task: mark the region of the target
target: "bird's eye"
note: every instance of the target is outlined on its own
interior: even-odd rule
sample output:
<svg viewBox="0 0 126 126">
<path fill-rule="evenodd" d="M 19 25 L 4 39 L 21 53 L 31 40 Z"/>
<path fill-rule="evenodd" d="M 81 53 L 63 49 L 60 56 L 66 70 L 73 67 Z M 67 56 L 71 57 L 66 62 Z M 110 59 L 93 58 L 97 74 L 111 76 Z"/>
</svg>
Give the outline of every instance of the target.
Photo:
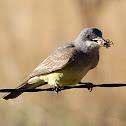
<svg viewBox="0 0 126 126">
<path fill-rule="evenodd" d="M 87 35 L 86 38 L 90 38 L 90 35 Z"/>
</svg>

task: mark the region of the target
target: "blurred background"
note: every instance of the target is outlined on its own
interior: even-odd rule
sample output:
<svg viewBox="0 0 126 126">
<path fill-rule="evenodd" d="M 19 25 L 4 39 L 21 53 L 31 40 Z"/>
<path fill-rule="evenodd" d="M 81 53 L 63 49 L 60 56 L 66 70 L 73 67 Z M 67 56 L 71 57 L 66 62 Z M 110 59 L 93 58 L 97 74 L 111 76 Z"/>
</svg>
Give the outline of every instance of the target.
<svg viewBox="0 0 126 126">
<path fill-rule="evenodd" d="M 105 39 L 109 39 L 114 42 L 114 46 L 108 49 L 104 48 L 100 48 L 100 61 L 97 67 L 89 72 L 84 78 L 83 81 L 87 82 L 91 82 L 95 84 L 108 83 L 126 83 L 126 54 L 126 4 L 126 0 L 61 0 L 63 1 L 55 0 L 4 0 L 0 0 L 0 88 L 15 88 L 23 82 L 25 77 L 31 73 L 36 66 L 48 56 L 58 47 L 73 40 L 77 37 L 81 30 L 87 27 L 97 27 L 103 32 L 103 36 Z M 51 92 L 25 93 L 16 99 L 6 101 L 0 100 L 0 126 L 5 126 L 75 126 L 126 126 L 126 87 L 121 88 L 95 88 L 91 93 L 86 89 L 75 89 L 63 91 L 58 94 Z M 1 98 L 4 94 L 0 93 Z"/>
</svg>

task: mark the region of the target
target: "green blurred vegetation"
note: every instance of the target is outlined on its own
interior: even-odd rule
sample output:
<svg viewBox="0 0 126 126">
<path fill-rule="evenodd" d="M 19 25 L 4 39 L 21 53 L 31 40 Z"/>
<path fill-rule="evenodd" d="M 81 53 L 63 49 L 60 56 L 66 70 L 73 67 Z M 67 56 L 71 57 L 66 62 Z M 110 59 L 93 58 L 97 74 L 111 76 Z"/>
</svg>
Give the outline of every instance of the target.
<svg viewBox="0 0 126 126">
<path fill-rule="evenodd" d="M 86 27 L 97 27 L 103 32 L 103 36 L 105 39 L 109 39 L 113 41 L 115 46 L 108 49 L 102 48 L 100 50 L 100 61 L 97 67 L 91 71 L 84 77 L 83 81 L 95 83 L 126 83 L 126 66 L 125 68 L 126 60 L 126 39 L 125 35 L 126 31 L 126 0 L 61 0 L 63 1 L 55 0 L 23 0 L 19 1 L 13 0 L 0 0 L 0 88 L 14 88 L 21 84 L 26 76 L 31 73 L 34 68 L 57 48 L 57 47 L 62 45 L 75 39 L 82 29 Z M 74 89 L 67 91 L 63 91 L 58 94 L 51 92 L 29 93 L 25 93 L 16 99 L 7 101 L 0 101 L 0 125 L 3 126 L 71 126 L 126 126 L 126 96 L 125 98 L 126 87 L 122 88 L 95 88 L 91 93 L 85 89 Z M 4 96 L 0 93 L 0 97 Z"/>
</svg>

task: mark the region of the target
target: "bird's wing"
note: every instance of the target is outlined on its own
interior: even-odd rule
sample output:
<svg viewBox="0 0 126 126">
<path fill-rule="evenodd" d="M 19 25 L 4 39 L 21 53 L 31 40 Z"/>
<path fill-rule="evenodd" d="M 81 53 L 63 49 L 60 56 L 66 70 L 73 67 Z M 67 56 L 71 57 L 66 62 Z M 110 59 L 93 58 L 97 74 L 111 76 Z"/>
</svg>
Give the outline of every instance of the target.
<svg viewBox="0 0 126 126">
<path fill-rule="evenodd" d="M 31 77 L 32 77 L 41 75 L 50 73 L 58 70 L 61 69 L 70 63 L 74 60 L 76 56 L 75 57 L 76 53 L 76 50 L 74 46 L 75 45 L 69 44 L 67 44 L 63 46 L 58 48 L 57 50 L 48 57 L 35 69 L 31 75 L 28 76 Z"/>
</svg>

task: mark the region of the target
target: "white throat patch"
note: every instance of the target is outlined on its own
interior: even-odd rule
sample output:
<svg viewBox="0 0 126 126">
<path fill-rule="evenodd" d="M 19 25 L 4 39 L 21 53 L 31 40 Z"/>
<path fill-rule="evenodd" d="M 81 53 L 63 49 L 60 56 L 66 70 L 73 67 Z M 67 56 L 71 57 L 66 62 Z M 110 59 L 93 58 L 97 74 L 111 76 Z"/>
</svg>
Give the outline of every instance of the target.
<svg viewBox="0 0 126 126">
<path fill-rule="evenodd" d="M 87 48 L 91 48 L 100 47 L 99 43 L 90 41 L 86 41 L 86 46 Z"/>
</svg>

